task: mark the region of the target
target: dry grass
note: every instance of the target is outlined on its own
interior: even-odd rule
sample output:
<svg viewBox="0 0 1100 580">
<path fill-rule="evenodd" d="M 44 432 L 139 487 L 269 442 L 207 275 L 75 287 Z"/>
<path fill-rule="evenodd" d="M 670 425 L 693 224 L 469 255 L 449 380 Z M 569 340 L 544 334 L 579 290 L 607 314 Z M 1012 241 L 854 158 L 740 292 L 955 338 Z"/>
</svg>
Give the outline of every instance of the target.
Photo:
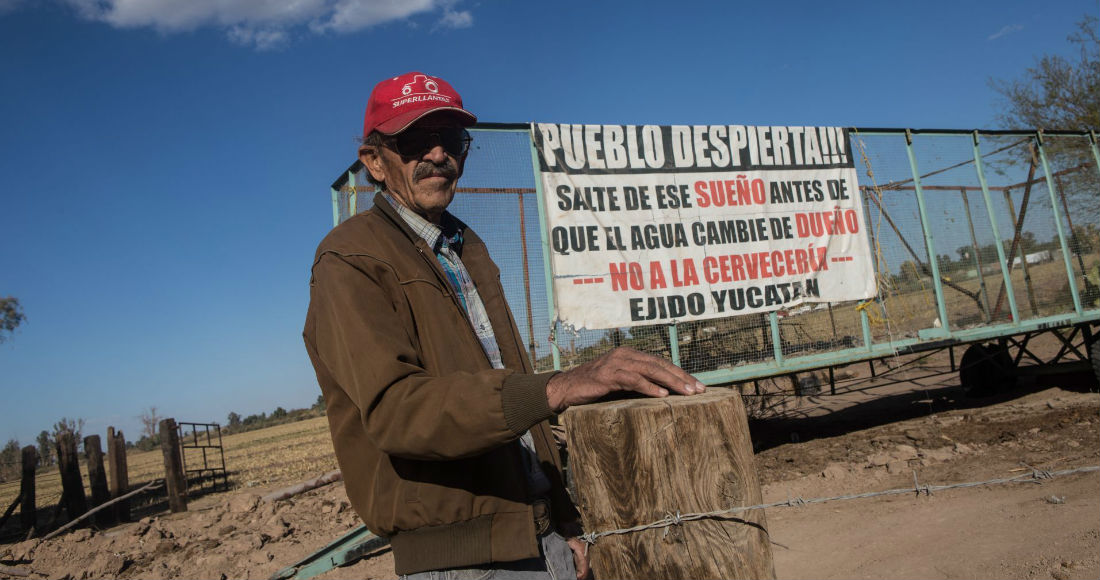
<svg viewBox="0 0 1100 580">
<path fill-rule="evenodd" d="M 337 469 L 326 418 L 320 417 L 307 420 L 223 437 L 222 443 L 231 490 L 250 487 L 271 487 L 287 485 Z M 128 474 L 131 488 L 164 476 L 163 453 L 158 449 L 146 452 L 132 450 L 127 453 Z M 39 509 L 51 508 L 59 502 L 62 491 L 59 472 L 56 466 L 40 469 L 36 479 L 36 504 Z M 20 481 L 0 483 L 0 510 L 5 508 L 19 495 Z M 190 469 L 202 464 L 202 455 L 194 450 L 187 450 L 186 460 Z M 208 451 L 208 464 L 220 466 L 219 454 Z M 87 466 L 81 463 L 81 475 L 87 480 Z M 90 490 L 85 480 L 85 493 L 90 498 Z"/>
</svg>

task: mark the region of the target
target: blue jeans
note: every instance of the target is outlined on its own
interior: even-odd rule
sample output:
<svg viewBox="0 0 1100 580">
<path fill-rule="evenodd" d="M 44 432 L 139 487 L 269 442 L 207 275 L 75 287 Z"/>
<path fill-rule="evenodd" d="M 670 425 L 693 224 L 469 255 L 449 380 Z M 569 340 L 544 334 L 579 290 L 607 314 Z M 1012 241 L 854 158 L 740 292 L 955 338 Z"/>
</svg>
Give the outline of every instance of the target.
<svg viewBox="0 0 1100 580">
<path fill-rule="evenodd" d="M 539 538 L 542 556 L 518 561 L 489 564 L 487 568 L 464 568 L 433 571 L 428 571 L 402 576 L 402 580 L 575 580 L 576 574 L 572 551 L 562 536 L 555 532 L 550 532 Z"/>
</svg>

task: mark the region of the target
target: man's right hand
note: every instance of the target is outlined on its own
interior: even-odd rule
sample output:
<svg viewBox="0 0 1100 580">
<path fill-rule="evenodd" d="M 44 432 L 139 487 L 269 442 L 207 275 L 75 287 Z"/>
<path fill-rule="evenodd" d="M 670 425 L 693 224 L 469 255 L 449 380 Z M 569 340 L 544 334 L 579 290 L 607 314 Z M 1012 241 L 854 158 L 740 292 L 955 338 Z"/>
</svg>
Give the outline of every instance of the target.
<svg viewBox="0 0 1100 580">
<path fill-rule="evenodd" d="M 560 413 L 570 406 L 593 402 L 612 392 L 619 391 L 631 391 L 652 397 L 665 397 L 671 391 L 684 395 L 693 395 L 705 391 L 705 386 L 688 373 L 664 359 L 626 347 L 618 347 L 595 360 L 556 375 L 547 384 L 547 394 L 550 406 L 555 412 Z"/>
</svg>

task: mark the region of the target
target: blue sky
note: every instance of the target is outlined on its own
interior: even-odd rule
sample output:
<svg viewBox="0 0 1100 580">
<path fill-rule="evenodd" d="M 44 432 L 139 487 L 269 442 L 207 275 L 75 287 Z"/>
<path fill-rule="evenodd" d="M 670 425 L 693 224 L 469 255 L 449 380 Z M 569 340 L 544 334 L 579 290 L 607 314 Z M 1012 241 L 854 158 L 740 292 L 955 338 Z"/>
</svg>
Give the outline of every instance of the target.
<svg viewBox="0 0 1100 580">
<path fill-rule="evenodd" d="M 998 100 L 987 79 L 1015 77 L 1043 53 L 1071 54 L 1067 36 L 1084 13 L 1098 13 L 1097 1 L 965 1 L 821 3 L 579 2 L 272 0 L 0 0 L 0 295 L 17 296 L 28 320 L 0 349 L 0 439 L 18 438 L 24 445 L 62 416 L 85 418 L 85 433 L 102 433 L 112 424 L 137 440 L 141 410 L 151 406 L 179 420 L 220 421 L 231 411 L 246 414 L 311 405 L 319 392 L 299 335 L 308 299 L 308 272 L 314 248 L 331 225 L 328 184 L 352 160 L 368 92 L 380 78 L 418 69 L 450 80 L 484 122 L 709 123 L 969 128 L 995 128 Z"/>
</svg>

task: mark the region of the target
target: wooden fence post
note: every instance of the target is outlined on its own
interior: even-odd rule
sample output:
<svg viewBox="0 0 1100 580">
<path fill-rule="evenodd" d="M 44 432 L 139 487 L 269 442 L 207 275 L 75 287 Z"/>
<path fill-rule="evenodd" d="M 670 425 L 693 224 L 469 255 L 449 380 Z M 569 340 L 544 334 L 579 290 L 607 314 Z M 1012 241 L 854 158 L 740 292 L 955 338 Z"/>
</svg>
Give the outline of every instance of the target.
<svg viewBox="0 0 1100 580">
<path fill-rule="evenodd" d="M 564 416 L 571 472 L 586 533 L 619 530 L 659 521 L 676 514 L 700 514 L 762 503 L 745 411 L 738 390 L 716 388 L 692 397 L 672 396 L 662 399 L 626 399 L 570 408 Z M 597 578 L 775 578 L 764 511 L 758 510 L 684 521 L 667 526 L 599 537 L 588 552 Z"/>
<path fill-rule="evenodd" d="M 106 473 L 104 467 L 101 441 L 99 435 L 91 435 L 84 438 L 84 450 L 88 468 L 89 483 L 91 491 L 93 508 L 100 506 L 111 499 L 108 489 Z M 113 510 L 105 509 L 95 514 L 95 523 L 101 527 L 112 527 L 116 522 L 113 517 Z"/>
<path fill-rule="evenodd" d="M 187 511 L 186 488 L 186 481 L 182 463 L 180 444 L 174 418 L 163 419 L 159 424 L 159 431 L 165 467 L 165 481 L 170 510 L 174 512 L 180 512 Z"/>
<path fill-rule="evenodd" d="M 21 511 L 21 528 L 23 532 L 28 532 L 37 525 L 35 478 L 38 460 L 37 450 L 34 446 L 28 445 L 22 449 Z"/>
<path fill-rule="evenodd" d="M 57 441 L 58 462 L 63 488 L 63 496 L 62 501 L 70 520 L 75 519 L 87 511 L 87 505 L 81 475 L 79 469 L 78 458 L 76 448 L 76 440 L 71 432 L 66 431 L 58 434 Z"/>
<path fill-rule="evenodd" d="M 117 498 L 128 493 L 128 478 L 126 453 L 124 436 L 120 430 L 116 435 L 114 427 L 109 427 L 107 444 L 109 483 L 110 494 L 112 498 Z M 115 504 L 115 516 L 117 520 L 125 522 L 130 521 L 130 509 L 129 500 L 123 500 Z"/>
</svg>

